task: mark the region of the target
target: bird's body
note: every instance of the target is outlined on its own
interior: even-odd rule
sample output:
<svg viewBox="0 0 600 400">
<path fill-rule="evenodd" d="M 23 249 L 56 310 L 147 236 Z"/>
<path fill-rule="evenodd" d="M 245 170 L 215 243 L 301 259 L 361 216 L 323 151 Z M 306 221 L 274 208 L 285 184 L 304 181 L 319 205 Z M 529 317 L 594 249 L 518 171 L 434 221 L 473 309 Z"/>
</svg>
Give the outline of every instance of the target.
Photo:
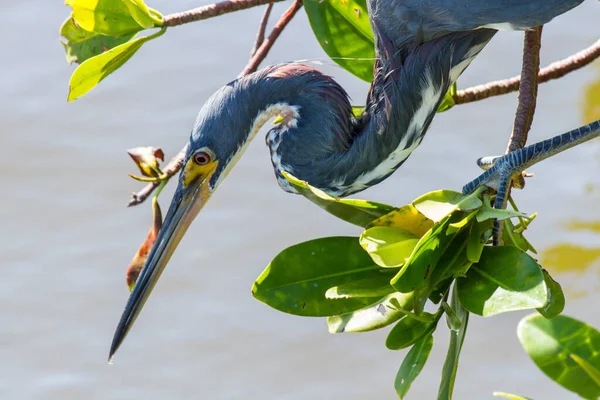
<svg viewBox="0 0 600 400">
<path fill-rule="evenodd" d="M 116 351 L 132 325 L 185 231 L 205 203 L 243 153 L 246 147 L 263 124 L 279 115 L 281 122 L 266 135 L 278 183 L 287 191 L 294 191 L 280 172 L 285 171 L 333 195 L 346 196 L 376 184 L 394 172 L 421 142 L 445 93 L 499 29 L 528 29 L 542 24 L 580 4 L 582 0 L 368 0 L 369 14 L 376 42 L 376 57 L 373 80 L 363 115 L 355 119 L 346 93 L 334 80 L 312 67 L 295 63 L 276 65 L 233 81 L 215 93 L 201 109 L 191 135 L 177 189 L 161 230 L 127 304 L 113 340 L 111 355 Z"/>
</svg>

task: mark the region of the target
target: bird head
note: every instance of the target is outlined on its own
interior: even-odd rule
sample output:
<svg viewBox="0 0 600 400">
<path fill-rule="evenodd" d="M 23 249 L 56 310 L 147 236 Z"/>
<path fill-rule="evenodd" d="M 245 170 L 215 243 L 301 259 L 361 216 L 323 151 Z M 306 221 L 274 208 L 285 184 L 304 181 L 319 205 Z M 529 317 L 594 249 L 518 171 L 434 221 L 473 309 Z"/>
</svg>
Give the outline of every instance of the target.
<svg viewBox="0 0 600 400">
<path fill-rule="evenodd" d="M 111 357 L 116 351 L 132 326 L 179 243 L 192 222 L 222 181 L 240 158 L 251 141 L 264 124 L 276 117 L 281 117 L 274 133 L 284 135 L 292 143 L 287 143 L 280 138 L 268 141 L 274 165 L 283 155 L 288 167 L 314 169 L 307 161 L 332 148 L 333 144 L 343 149 L 344 145 L 337 136 L 331 138 L 325 137 L 323 132 L 334 134 L 348 123 L 351 110 L 345 92 L 329 77 L 312 68 L 296 64 L 285 64 L 271 67 L 232 82 L 219 90 L 205 103 L 198 116 L 188 143 L 176 190 L 161 228 L 130 296 L 114 336 L 110 352 Z M 301 129 L 304 140 L 298 141 L 293 131 Z M 284 168 L 282 163 L 275 168 L 278 178 L 284 179 L 278 168 Z M 300 114 L 312 116 L 300 121 Z M 282 187 L 286 184 L 280 180 Z"/>
</svg>

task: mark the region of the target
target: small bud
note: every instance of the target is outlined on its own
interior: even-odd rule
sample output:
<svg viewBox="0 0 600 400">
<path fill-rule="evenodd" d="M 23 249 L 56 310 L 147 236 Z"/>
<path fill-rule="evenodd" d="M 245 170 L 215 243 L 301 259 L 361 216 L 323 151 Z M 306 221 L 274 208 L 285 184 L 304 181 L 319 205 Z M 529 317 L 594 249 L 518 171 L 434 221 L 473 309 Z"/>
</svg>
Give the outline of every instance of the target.
<svg viewBox="0 0 600 400">
<path fill-rule="evenodd" d="M 164 159 L 164 154 L 161 148 L 155 147 L 137 147 L 126 151 L 137 165 L 142 175 L 148 177 L 157 177 L 163 174 L 159 166 L 159 158 L 162 162 Z"/>
<path fill-rule="evenodd" d="M 153 223 L 144 242 L 142 244 L 133 258 L 126 272 L 126 281 L 130 291 L 132 291 L 139 275 L 147 259 L 151 249 L 156 240 L 159 231 L 162 225 L 162 215 L 160 207 L 155 197 L 152 202 L 153 214 Z"/>
</svg>

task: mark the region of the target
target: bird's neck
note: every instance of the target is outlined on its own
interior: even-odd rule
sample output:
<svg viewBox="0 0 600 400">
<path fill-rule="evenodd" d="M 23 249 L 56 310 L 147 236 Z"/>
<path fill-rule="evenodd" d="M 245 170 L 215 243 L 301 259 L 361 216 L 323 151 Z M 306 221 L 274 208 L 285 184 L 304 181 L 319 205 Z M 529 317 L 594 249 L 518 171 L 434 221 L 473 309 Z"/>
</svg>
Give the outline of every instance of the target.
<svg viewBox="0 0 600 400">
<path fill-rule="evenodd" d="M 382 181 L 394 172 L 420 144 L 447 90 L 491 38 L 494 31 L 481 30 L 473 33 L 459 33 L 429 42 L 403 53 L 394 48 L 382 37 L 378 37 L 378 59 L 375 64 L 375 75 L 366 103 L 365 111 L 359 118 L 355 118 L 346 92 L 331 78 L 310 67 L 298 64 L 289 64 L 272 67 L 247 79 L 244 90 L 247 95 L 247 110 L 251 116 L 251 137 L 271 118 L 280 115 L 282 121 L 267 134 L 267 144 L 271 151 L 272 161 L 279 184 L 285 191 L 294 191 L 280 171 L 285 171 L 330 194 L 342 197 L 361 191 Z"/>
</svg>

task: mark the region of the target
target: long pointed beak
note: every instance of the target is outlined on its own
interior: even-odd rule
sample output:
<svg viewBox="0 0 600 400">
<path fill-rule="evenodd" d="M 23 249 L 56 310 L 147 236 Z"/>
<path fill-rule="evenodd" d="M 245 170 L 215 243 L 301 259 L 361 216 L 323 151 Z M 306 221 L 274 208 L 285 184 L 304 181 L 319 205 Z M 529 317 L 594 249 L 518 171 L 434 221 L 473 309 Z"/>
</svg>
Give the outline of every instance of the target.
<svg viewBox="0 0 600 400">
<path fill-rule="evenodd" d="M 143 307 L 174 251 L 193 220 L 203 206 L 208 200 L 211 194 L 207 177 L 197 184 L 184 188 L 180 182 L 176 191 L 162 226 L 145 264 L 131 293 L 114 335 L 109 356 L 110 361 L 125 338 Z"/>
</svg>

